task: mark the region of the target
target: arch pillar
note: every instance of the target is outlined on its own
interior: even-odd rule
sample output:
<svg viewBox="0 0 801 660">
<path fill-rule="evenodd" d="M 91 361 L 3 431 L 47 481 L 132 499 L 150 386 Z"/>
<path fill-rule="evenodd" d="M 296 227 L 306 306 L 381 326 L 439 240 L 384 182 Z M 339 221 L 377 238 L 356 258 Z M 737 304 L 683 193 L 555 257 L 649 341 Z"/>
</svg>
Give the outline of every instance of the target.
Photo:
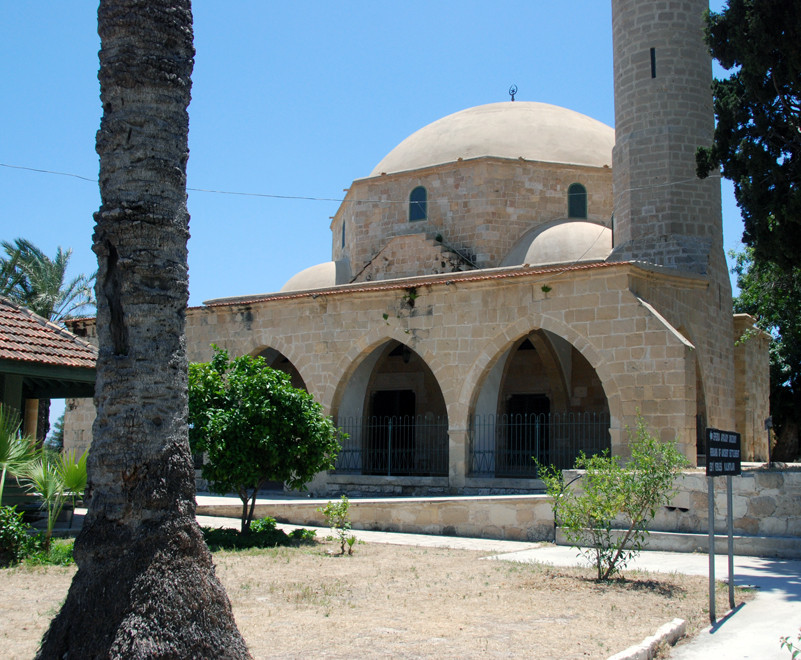
<svg viewBox="0 0 801 660">
<path fill-rule="evenodd" d="M 469 467 L 469 443 L 468 432 L 466 428 L 456 428 L 451 424 L 448 430 L 449 442 L 449 464 L 448 481 L 450 489 L 461 489 L 465 487 L 467 474 Z"/>
</svg>

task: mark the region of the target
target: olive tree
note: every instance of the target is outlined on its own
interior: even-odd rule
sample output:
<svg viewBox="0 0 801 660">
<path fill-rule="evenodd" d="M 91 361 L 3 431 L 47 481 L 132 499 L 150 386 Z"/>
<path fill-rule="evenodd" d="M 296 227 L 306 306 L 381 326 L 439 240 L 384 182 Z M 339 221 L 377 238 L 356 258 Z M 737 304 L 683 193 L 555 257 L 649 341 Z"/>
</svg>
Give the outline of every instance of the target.
<svg viewBox="0 0 801 660">
<path fill-rule="evenodd" d="M 339 448 L 338 432 L 331 419 L 325 416 L 320 405 L 306 391 L 292 387 L 288 376 L 282 372 L 269 368 L 261 357 L 243 356 L 230 360 L 227 351 L 215 347 L 211 362 L 189 364 L 189 407 L 190 441 L 193 452 L 205 454 L 206 461 L 201 471 L 212 491 L 218 493 L 236 492 L 242 501 L 241 532 L 247 534 L 252 519 L 257 493 L 267 481 L 279 481 L 294 489 L 302 489 L 320 471 L 333 468 Z"/>
</svg>

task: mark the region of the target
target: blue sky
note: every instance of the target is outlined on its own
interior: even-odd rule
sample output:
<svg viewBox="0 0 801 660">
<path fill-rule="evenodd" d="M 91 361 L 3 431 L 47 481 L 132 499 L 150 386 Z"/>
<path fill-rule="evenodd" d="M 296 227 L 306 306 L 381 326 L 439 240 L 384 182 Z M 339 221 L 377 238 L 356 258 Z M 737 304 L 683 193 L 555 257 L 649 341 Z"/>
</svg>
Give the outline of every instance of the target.
<svg viewBox="0 0 801 660">
<path fill-rule="evenodd" d="M 518 99 L 566 106 L 614 126 L 610 3 L 596 0 L 415 1 L 296 2 L 196 0 L 194 4 L 196 59 L 190 115 L 190 155 L 187 184 L 190 188 L 272 195 L 340 199 L 353 179 L 366 176 L 382 157 L 409 134 L 440 117 L 474 105 L 508 100 L 508 86 L 518 84 Z M 101 113 L 97 77 L 96 2 L 3 2 L 0 6 L 0 60 L 2 67 L 0 163 L 78 175 L 88 180 L 0 166 L 0 239 L 28 238 L 52 255 L 58 246 L 73 248 L 72 274 L 96 270 L 91 246 L 93 215 L 100 202 L 95 180 L 99 166 L 93 145 Z M 215 297 L 274 291 L 299 269 L 331 259 L 330 221 L 338 202 L 221 194 L 190 190 L 190 305 Z M 724 225 L 726 249 L 738 247 L 743 227 L 729 185 L 724 182 Z"/>
</svg>

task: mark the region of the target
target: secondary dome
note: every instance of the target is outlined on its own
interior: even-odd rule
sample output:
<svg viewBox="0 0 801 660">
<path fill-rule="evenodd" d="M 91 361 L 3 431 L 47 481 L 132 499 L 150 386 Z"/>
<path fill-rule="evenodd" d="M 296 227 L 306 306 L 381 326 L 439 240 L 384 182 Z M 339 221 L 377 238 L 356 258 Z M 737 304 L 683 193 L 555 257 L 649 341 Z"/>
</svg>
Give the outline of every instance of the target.
<svg viewBox="0 0 801 660">
<path fill-rule="evenodd" d="M 612 165 L 612 150 L 614 143 L 614 129 L 594 119 L 571 110 L 548 104 L 532 102 L 503 102 L 469 108 L 442 118 L 422 128 L 404 140 L 383 158 L 373 170 L 370 176 L 412 170 L 465 159 L 488 156 L 600 167 Z"/>
<path fill-rule="evenodd" d="M 297 273 L 288 280 L 280 290 L 280 293 L 327 288 L 349 282 L 351 278 L 350 267 L 347 260 L 326 262 L 309 267 Z"/>
<path fill-rule="evenodd" d="M 336 266 L 335 262 L 331 261 L 316 265 L 307 268 L 297 273 L 288 280 L 280 290 L 282 293 L 295 291 L 325 288 L 335 286 L 336 282 Z"/>
<path fill-rule="evenodd" d="M 538 234 L 532 241 L 522 262 L 533 266 L 541 265 L 571 263 L 606 260 L 612 249 L 612 233 L 610 228 L 589 222 L 571 221 L 552 226 Z"/>
</svg>

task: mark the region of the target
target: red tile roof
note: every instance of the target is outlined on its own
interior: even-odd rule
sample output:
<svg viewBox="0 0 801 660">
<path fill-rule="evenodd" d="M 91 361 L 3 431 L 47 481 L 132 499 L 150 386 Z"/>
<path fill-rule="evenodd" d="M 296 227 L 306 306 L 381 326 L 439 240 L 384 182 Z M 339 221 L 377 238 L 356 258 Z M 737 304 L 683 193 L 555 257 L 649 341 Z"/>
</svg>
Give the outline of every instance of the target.
<svg viewBox="0 0 801 660">
<path fill-rule="evenodd" d="M 97 356 L 97 349 L 92 345 L 59 326 L 18 305 L 4 297 L 0 296 L 0 359 L 69 367 L 94 368 Z"/>
</svg>

